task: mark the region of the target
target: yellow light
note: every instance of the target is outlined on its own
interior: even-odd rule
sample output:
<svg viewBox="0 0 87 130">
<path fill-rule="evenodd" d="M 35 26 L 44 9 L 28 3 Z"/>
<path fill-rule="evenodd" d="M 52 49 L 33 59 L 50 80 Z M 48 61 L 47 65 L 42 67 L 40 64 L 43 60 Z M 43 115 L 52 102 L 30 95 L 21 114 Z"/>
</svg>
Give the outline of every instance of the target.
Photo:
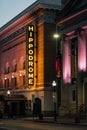
<svg viewBox="0 0 87 130">
<path fill-rule="evenodd" d="M 56 33 L 52 36 L 55 38 L 59 38 L 61 36 L 57 33 Z"/>
<path fill-rule="evenodd" d="M 19 76 L 22 77 L 22 73 L 20 73 Z"/>
<path fill-rule="evenodd" d="M 56 81 L 53 81 L 52 84 L 53 87 L 56 86 Z"/>
<path fill-rule="evenodd" d="M 3 78 L 6 80 L 7 80 L 7 77 Z"/>
<path fill-rule="evenodd" d="M 14 78 L 14 75 L 12 75 L 12 78 Z"/>
<path fill-rule="evenodd" d="M 7 94 L 8 95 L 10 95 L 10 91 L 8 89 Z"/>
</svg>

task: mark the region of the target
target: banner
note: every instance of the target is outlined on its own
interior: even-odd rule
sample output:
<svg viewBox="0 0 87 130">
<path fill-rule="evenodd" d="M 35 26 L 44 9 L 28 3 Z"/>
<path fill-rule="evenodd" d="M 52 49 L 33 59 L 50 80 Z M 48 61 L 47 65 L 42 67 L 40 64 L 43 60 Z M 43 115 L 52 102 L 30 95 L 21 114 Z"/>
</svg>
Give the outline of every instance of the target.
<svg viewBox="0 0 87 130">
<path fill-rule="evenodd" d="M 71 79 L 72 83 L 75 83 L 76 82 L 76 78 L 78 77 L 76 77 L 77 65 L 77 46 L 78 42 L 77 44 L 77 38 L 75 38 L 71 40 Z"/>
<path fill-rule="evenodd" d="M 61 70 L 62 66 L 61 65 L 61 53 L 56 59 L 56 75 L 59 79 L 62 75 L 62 71 Z"/>
</svg>

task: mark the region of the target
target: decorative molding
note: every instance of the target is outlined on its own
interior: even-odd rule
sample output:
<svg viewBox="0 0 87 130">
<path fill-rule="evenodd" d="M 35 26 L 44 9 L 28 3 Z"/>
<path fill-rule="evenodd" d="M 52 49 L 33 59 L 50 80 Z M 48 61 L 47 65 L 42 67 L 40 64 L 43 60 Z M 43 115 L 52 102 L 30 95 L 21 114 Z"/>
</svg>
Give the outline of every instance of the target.
<svg viewBox="0 0 87 130">
<path fill-rule="evenodd" d="M 1 45 L 5 44 L 5 43 L 10 41 L 11 40 L 15 38 L 26 31 L 26 26 L 22 27 L 21 29 L 19 29 L 7 37 L 5 39 L 1 40 Z"/>
</svg>

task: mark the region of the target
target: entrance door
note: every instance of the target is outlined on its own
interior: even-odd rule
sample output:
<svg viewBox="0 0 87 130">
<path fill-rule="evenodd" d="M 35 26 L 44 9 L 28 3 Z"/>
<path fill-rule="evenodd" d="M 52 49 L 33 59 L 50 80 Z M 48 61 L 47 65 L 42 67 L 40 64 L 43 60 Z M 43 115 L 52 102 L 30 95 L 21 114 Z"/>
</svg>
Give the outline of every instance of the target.
<svg viewBox="0 0 87 130">
<path fill-rule="evenodd" d="M 39 98 L 35 98 L 35 101 L 33 105 L 33 116 L 37 116 L 35 117 L 40 116 L 41 112 L 41 100 Z"/>
<path fill-rule="evenodd" d="M 87 81 L 85 84 L 85 105 L 87 108 Z"/>
<path fill-rule="evenodd" d="M 12 109 L 11 107 L 12 111 L 12 116 L 17 116 L 18 115 L 17 106 L 17 102 L 12 102 L 11 105 Z"/>
</svg>

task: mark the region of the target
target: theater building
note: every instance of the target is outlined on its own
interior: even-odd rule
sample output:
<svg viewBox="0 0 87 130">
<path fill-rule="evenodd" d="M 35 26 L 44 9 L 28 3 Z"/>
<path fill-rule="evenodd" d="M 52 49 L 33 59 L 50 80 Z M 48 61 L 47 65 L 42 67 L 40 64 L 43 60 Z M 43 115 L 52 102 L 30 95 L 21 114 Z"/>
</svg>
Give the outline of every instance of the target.
<svg viewBox="0 0 87 130">
<path fill-rule="evenodd" d="M 55 62 L 56 48 L 55 39 L 52 37 L 55 32 L 56 27 L 55 22 L 56 14 L 59 10 L 61 8 L 61 4 L 60 1 L 56 0 L 52 1 L 53 0 L 48 1 L 44 0 L 38 0 L 10 21 L 0 29 L 0 95 L 4 95 L 5 105 L 5 113 L 9 113 L 8 112 L 10 108 L 10 113 L 14 113 L 18 115 L 26 114 L 25 113 L 25 112 L 28 114 L 32 114 L 32 111 L 37 111 L 38 114 L 39 113 L 43 112 L 43 114 L 47 115 L 47 114 L 52 112 L 53 110 L 53 104 L 51 82 L 55 79 L 56 75 L 55 68 Z M 38 109 L 38 110 L 35 109 L 35 104 Z"/>
<path fill-rule="evenodd" d="M 56 108 L 57 114 L 62 115 L 70 114 L 74 114 L 79 111 L 82 106 L 82 109 L 87 107 L 87 94 L 86 96 L 87 90 L 87 0 L 78 0 L 73 0 L 75 1 L 69 0 L 38 0 L 2 27 L 0 29 L 0 106 L 2 109 L 3 113 L 9 114 L 22 115 L 32 115 L 32 113 L 39 115 L 40 114 L 49 115 L 49 116 L 54 114 L 54 104 L 56 101 Z M 53 90 L 52 83 L 55 79 L 56 83 L 56 96 Z M 59 38 L 55 38 L 53 37 L 55 33 L 60 34 Z M 85 109 L 87 113 L 87 109 Z"/>
<path fill-rule="evenodd" d="M 69 0 L 67 4 L 57 15 L 57 20 L 56 18 L 57 24 L 57 32 L 60 33 L 61 38 L 59 43 L 58 41 L 57 43 L 60 48 L 58 48 L 57 59 L 59 61 L 60 61 L 60 55 L 62 58 L 61 64 L 62 68 L 62 76 L 61 81 L 62 79 L 61 92 L 61 100 L 60 113 L 64 113 L 66 114 L 71 113 L 69 114 L 74 113 L 76 112 L 81 115 L 81 114 L 86 115 L 87 113 L 87 1 L 85 0 L 80 0 L 78 3 L 78 0 L 73 0 L 75 1 Z M 57 71 L 58 70 L 60 71 L 60 67 L 59 69 L 57 67 Z M 57 76 L 59 80 L 60 77 Z M 60 62 L 58 62 L 59 63 L 60 65 Z M 61 43 L 61 47 L 60 45 Z"/>
</svg>

